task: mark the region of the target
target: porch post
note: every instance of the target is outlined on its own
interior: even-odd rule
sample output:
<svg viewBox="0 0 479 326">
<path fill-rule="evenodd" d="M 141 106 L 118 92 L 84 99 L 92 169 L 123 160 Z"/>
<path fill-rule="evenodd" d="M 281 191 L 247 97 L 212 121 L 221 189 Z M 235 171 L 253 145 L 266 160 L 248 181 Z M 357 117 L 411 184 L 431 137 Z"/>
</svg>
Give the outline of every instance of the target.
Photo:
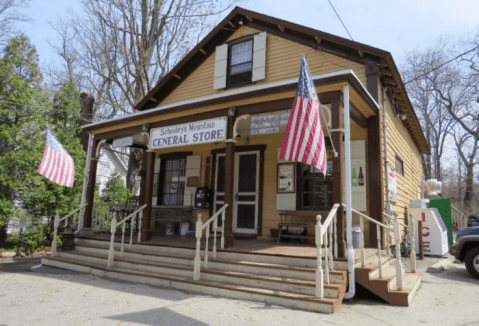
<svg viewBox="0 0 479 326">
<path fill-rule="evenodd" d="M 141 201 L 140 205 L 146 204 L 147 206 L 144 210 L 143 215 L 142 232 L 141 237 L 141 241 L 151 241 L 151 224 L 152 202 L 153 187 L 154 169 L 155 160 L 156 156 L 156 152 L 146 151 L 144 160 L 146 169 L 145 180 L 146 181 L 141 184 L 145 186 L 139 189 L 142 193 L 140 196 Z"/>
<path fill-rule="evenodd" d="M 235 109 L 231 107 L 228 111 L 227 138 L 226 143 L 225 166 L 225 204 L 229 204 L 225 211 L 225 225 L 223 226 L 223 230 L 225 234 L 225 248 L 234 247 L 233 222 L 234 180 L 234 162 L 235 146 L 235 142 L 233 138 L 233 130 L 235 119 Z"/>
<path fill-rule="evenodd" d="M 343 203 L 342 192 L 342 184 L 341 180 L 342 176 L 342 171 L 341 166 L 343 153 L 343 133 L 337 131 L 332 134 L 332 139 L 338 153 L 338 157 L 333 157 L 333 183 L 334 181 L 333 190 L 333 203 Z M 343 206 L 341 205 L 337 212 L 337 230 L 338 256 L 342 258 L 346 256 L 346 243 L 344 235 L 345 224 L 344 221 Z M 343 127 L 343 116 L 341 108 L 340 95 L 338 91 L 337 96 L 331 101 L 332 129 L 339 129 Z"/>
<path fill-rule="evenodd" d="M 89 175 L 89 181 L 87 189 L 87 200 L 86 198 L 87 204 L 84 217 L 84 223 L 83 228 L 90 229 L 92 226 L 92 220 L 94 197 L 96 179 L 98 160 L 96 153 L 99 144 L 99 140 L 95 140 L 91 149 L 91 157 Z"/>
</svg>

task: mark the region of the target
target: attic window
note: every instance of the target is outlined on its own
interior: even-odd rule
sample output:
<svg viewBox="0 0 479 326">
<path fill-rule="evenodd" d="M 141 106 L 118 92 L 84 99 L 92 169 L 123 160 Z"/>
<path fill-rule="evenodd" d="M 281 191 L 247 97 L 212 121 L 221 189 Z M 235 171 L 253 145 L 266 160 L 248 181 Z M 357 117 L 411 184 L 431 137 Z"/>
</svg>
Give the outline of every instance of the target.
<svg viewBox="0 0 479 326">
<path fill-rule="evenodd" d="M 230 59 L 229 86 L 234 86 L 243 84 L 248 83 L 252 81 L 253 58 L 253 40 L 248 40 L 248 41 L 237 44 L 231 46 Z"/>
</svg>

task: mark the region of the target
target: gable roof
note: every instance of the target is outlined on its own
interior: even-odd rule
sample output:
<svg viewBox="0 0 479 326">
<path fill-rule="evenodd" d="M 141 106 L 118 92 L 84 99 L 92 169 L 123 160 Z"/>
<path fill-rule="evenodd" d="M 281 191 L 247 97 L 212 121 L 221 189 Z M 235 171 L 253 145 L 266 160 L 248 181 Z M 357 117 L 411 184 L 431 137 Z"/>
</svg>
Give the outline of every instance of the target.
<svg viewBox="0 0 479 326">
<path fill-rule="evenodd" d="M 404 123 L 419 149 L 423 153 L 429 153 L 429 149 L 417 116 L 410 101 L 398 70 L 390 52 L 307 27 L 238 7 L 236 7 L 190 52 L 135 106 L 135 111 L 143 111 L 157 107 L 171 92 L 212 54 L 215 53 L 216 46 L 223 44 L 242 24 L 307 46 L 364 64 L 374 70 L 378 70 L 378 75 L 383 85 L 388 87 L 393 103 L 401 113 L 408 115 Z"/>
</svg>

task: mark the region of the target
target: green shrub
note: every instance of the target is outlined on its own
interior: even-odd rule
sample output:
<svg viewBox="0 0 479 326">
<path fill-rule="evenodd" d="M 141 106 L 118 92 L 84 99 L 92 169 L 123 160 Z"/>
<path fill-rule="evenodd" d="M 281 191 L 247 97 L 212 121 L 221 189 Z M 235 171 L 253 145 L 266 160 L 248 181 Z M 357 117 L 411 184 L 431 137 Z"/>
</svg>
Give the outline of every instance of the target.
<svg viewBox="0 0 479 326">
<path fill-rule="evenodd" d="M 111 175 L 105 186 L 105 190 L 103 188 L 101 197 L 103 202 L 113 204 L 127 204 L 129 200 L 133 197 L 133 194 L 125 187 L 124 182 L 121 177 L 121 175 L 117 169 Z"/>
</svg>

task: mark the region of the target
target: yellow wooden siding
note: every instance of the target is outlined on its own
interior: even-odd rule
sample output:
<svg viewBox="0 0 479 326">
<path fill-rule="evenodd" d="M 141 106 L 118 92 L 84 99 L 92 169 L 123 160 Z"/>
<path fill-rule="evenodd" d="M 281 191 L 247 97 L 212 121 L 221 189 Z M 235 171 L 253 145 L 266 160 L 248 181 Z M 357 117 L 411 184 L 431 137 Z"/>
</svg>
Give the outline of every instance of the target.
<svg viewBox="0 0 479 326">
<path fill-rule="evenodd" d="M 365 69 L 363 65 L 325 52 L 312 50 L 312 48 L 269 34 L 267 38 L 266 59 L 266 79 L 258 81 L 253 85 L 249 86 L 242 86 L 245 88 L 268 84 L 291 79 L 298 78 L 301 54 L 307 54 L 307 59 L 310 69 L 312 75 L 319 75 L 352 68 L 363 84 L 366 85 Z M 226 90 L 213 90 L 213 82 L 215 62 L 215 55 L 213 52 L 207 59 L 186 78 L 182 82 L 182 83 L 158 105 L 162 106 L 201 97 L 224 93 Z M 249 35 L 261 32 L 255 29 L 243 26 L 229 38 L 229 41 L 245 35 Z"/>
<path fill-rule="evenodd" d="M 420 185 L 423 178 L 420 152 L 414 142 L 411 136 L 404 125 L 401 119 L 394 117 L 391 104 L 388 98 L 387 103 L 387 131 L 388 151 L 387 155 L 389 164 L 392 168 L 396 169 L 396 155 L 403 161 L 404 175 L 396 173 L 398 193 L 398 200 L 394 207 L 403 223 L 407 223 L 407 210 L 409 206 L 409 199 L 417 199 L 417 189 Z M 383 188 L 384 200 L 386 201 L 387 190 L 383 166 L 382 174 L 384 189 Z M 381 152 L 383 158 L 384 156 L 384 144 L 381 138 Z M 381 133 L 383 129 L 383 120 L 381 116 Z"/>
</svg>

